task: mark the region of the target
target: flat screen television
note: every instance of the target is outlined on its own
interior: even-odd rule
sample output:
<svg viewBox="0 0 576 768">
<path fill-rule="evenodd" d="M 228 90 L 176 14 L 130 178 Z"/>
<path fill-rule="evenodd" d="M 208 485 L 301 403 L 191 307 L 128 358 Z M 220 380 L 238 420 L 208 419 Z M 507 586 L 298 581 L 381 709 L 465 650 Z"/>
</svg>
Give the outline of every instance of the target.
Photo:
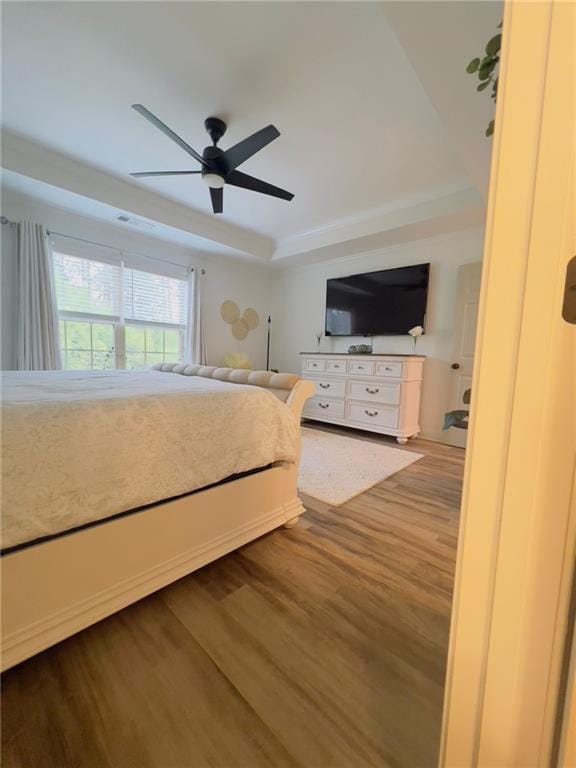
<svg viewBox="0 0 576 768">
<path fill-rule="evenodd" d="M 418 325 L 425 327 L 426 309 L 430 264 L 422 264 L 378 271 L 327 280 L 325 335 L 330 336 L 356 336 L 401 335 Z"/>
</svg>

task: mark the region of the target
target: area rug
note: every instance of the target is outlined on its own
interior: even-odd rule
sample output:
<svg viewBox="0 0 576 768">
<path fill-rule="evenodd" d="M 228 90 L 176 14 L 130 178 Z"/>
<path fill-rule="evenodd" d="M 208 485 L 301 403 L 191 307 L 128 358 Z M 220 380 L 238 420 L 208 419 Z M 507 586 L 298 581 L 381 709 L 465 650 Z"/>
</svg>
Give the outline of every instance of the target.
<svg viewBox="0 0 576 768">
<path fill-rule="evenodd" d="M 422 458 L 422 454 L 394 448 L 366 440 L 347 437 L 332 433 L 308 428 L 302 428 L 302 456 L 299 480 L 299 491 L 334 506 L 338 506 Z"/>
</svg>

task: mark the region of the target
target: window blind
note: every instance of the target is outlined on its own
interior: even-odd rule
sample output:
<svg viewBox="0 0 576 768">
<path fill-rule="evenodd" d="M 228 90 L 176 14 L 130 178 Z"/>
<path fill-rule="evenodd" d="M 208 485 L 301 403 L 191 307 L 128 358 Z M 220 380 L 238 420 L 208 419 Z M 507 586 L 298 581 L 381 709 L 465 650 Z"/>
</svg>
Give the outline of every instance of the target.
<svg viewBox="0 0 576 768">
<path fill-rule="evenodd" d="M 59 312 L 72 312 L 87 315 L 108 316 L 112 318 L 119 318 L 121 310 L 120 305 L 120 292 L 121 270 L 119 265 L 91 260 L 54 251 L 54 264 L 56 289 L 58 308 Z"/>
<path fill-rule="evenodd" d="M 186 326 L 186 305 L 187 285 L 186 281 L 135 269 L 124 268 L 124 317 L 126 321 L 135 321 L 176 325 Z"/>
</svg>

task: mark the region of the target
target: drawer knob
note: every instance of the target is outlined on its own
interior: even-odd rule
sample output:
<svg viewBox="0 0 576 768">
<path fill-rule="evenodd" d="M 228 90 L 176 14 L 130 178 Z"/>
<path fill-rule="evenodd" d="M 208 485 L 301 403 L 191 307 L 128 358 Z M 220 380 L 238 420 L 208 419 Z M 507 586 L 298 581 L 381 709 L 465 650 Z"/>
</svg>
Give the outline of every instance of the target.
<svg viewBox="0 0 576 768">
<path fill-rule="evenodd" d="M 356 366 L 358 367 L 358 370 L 364 370 L 364 366 L 360 365 Z"/>
<path fill-rule="evenodd" d="M 366 387 L 366 392 L 370 394 L 375 394 L 379 393 L 379 388 L 373 389 L 368 388 L 370 387 Z"/>
<path fill-rule="evenodd" d="M 324 389 L 328 389 L 330 386 L 330 384 L 328 383 L 324 383 L 320 382 L 319 385 L 320 387 Z"/>
<path fill-rule="evenodd" d="M 374 411 L 372 412 L 366 409 L 365 412 L 366 415 L 370 417 L 374 417 L 378 415 L 378 411 Z"/>
<path fill-rule="evenodd" d="M 452 362 L 451 367 L 454 370 L 458 370 L 460 368 L 460 364 L 458 363 L 453 363 Z"/>
<path fill-rule="evenodd" d="M 385 366 L 385 370 L 387 371 L 391 371 L 392 369 L 391 367 L 387 366 Z"/>
<path fill-rule="evenodd" d="M 320 401 L 318 404 L 320 408 L 325 409 L 329 408 L 329 404 L 320 403 Z"/>
</svg>

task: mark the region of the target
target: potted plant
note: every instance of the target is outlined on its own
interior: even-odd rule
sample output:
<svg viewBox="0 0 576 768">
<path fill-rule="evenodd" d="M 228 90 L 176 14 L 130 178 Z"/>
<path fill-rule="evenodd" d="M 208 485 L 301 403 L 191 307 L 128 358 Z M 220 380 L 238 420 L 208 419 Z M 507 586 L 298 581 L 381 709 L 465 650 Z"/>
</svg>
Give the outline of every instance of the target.
<svg viewBox="0 0 576 768">
<path fill-rule="evenodd" d="M 445 412 L 443 429 L 446 430 L 452 427 L 468 430 L 469 410 L 460 409 Z M 471 398 L 471 389 L 467 389 L 464 393 L 462 398 L 465 405 L 469 405 Z"/>
</svg>

